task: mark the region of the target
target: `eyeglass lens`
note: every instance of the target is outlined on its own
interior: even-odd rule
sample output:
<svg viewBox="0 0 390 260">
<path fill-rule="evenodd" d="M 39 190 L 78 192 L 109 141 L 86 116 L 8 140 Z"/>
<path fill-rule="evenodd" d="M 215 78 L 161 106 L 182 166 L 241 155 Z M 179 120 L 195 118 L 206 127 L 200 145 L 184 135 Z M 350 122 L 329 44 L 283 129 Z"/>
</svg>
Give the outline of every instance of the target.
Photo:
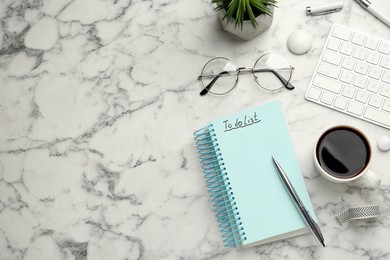
<svg viewBox="0 0 390 260">
<path fill-rule="evenodd" d="M 238 78 L 238 74 L 234 66 L 229 59 L 222 57 L 218 57 L 211 60 L 205 64 L 201 73 L 200 79 L 204 88 L 211 87 L 207 89 L 206 93 L 208 92 L 217 95 L 222 95 L 227 93 L 231 91 L 235 86 L 237 82 Z"/>
<path fill-rule="evenodd" d="M 256 83 L 262 88 L 269 91 L 276 91 L 285 87 L 290 88 L 286 85 L 288 85 L 292 75 L 292 68 L 289 64 L 285 58 L 280 55 L 271 53 L 267 53 L 259 58 L 255 63 L 253 67 L 253 73 Z M 258 73 L 263 72 L 265 73 Z"/>
</svg>

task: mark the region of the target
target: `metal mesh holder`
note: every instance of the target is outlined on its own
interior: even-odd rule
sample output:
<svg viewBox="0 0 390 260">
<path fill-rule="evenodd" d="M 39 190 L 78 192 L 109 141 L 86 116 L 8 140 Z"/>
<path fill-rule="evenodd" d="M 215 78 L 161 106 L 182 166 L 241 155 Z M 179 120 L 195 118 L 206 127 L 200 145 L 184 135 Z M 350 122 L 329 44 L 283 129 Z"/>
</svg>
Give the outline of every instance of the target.
<svg viewBox="0 0 390 260">
<path fill-rule="evenodd" d="M 352 207 L 337 214 L 336 217 L 341 224 L 348 222 L 351 220 L 367 219 L 376 218 L 380 216 L 380 209 L 378 205 L 366 205 L 364 206 L 360 206 Z"/>
</svg>

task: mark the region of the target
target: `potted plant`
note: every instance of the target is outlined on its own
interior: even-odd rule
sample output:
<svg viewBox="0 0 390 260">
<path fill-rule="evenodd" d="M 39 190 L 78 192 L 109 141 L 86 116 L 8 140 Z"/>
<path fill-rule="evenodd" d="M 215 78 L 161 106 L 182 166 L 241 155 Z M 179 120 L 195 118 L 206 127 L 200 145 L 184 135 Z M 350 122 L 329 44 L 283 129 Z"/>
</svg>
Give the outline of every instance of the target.
<svg viewBox="0 0 390 260">
<path fill-rule="evenodd" d="M 277 3 L 277 0 L 211 0 L 212 3 L 217 5 L 215 9 L 218 13 L 222 24 L 223 29 L 235 35 L 244 40 L 249 40 L 260 34 L 269 28 L 271 25 L 273 17 L 273 10 Z"/>
</svg>

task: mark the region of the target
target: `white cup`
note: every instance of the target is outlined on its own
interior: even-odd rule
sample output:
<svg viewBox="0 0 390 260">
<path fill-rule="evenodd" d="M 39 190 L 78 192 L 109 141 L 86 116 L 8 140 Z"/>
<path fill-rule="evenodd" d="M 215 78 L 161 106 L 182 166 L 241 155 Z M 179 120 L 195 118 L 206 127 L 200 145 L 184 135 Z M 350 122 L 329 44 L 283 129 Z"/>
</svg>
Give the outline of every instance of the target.
<svg viewBox="0 0 390 260">
<path fill-rule="evenodd" d="M 370 168 L 372 160 L 372 152 L 371 145 L 366 135 L 356 127 L 348 125 L 338 125 L 330 128 L 320 135 L 314 148 L 314 164 L 317 171 L 327 180 L 337 183 L 352 183 L 364 186 L 376 186 L 380 184 L 381 180 L 378 175 L 373 172 Z"/>
</svg>

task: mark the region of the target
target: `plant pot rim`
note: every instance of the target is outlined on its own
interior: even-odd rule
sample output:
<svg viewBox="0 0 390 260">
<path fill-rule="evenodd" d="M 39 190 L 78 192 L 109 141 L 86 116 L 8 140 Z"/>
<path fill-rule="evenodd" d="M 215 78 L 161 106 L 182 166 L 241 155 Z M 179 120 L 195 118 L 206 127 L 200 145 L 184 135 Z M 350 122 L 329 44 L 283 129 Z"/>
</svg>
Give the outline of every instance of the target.
<svg viewBox="0 0 390 260">
<path fill-rule="evenodd" d="M 256 17 L 257 25 L 255 29 L 250 20 L 243 20 L 242 26 L 236 26 L 234 17 L 233 19 L 232 17 L 228 23 L 226 19 L 223 19 L 227 11 L 221 9 L 218 12 L 219 19 L 223 29 L 228 32 L 236 36 L 241 39 L 246 41 L 251 39 L 259 35 L 270 28 L 271 24 L 272 24 L 274 11 L 274 6 L 270 6 L 270 11 L 271 9 L 272 16 L 265 14 L 261 14 Z"/>
<path fill-rule="evenodd" d="M 224 9 L 220 9 L 218 12 L 222 23 L 234 23 L 235 24 L 236 19 L 233 17 L 230 18 L 229 22 L 228 21 L 227 19 L 223 19 L 226 13 L 226 10 Z M 263 13 L 255 17 L 256 19 L 257 20 L 261 18 L 266 19 L 262 17 L 272 17 L 273 19 L 274 7 L 272 4 L 269 8 L 272 14 L 271 16 L 267 14 Z M 252 27 L 252 24 L 250 20 L 246 19 L 247 20 L 243 20 L 243 25 L 246 24 L 250 24 Z M 222 18 L 221 16 L 222 14 Z"/>
</svg>

